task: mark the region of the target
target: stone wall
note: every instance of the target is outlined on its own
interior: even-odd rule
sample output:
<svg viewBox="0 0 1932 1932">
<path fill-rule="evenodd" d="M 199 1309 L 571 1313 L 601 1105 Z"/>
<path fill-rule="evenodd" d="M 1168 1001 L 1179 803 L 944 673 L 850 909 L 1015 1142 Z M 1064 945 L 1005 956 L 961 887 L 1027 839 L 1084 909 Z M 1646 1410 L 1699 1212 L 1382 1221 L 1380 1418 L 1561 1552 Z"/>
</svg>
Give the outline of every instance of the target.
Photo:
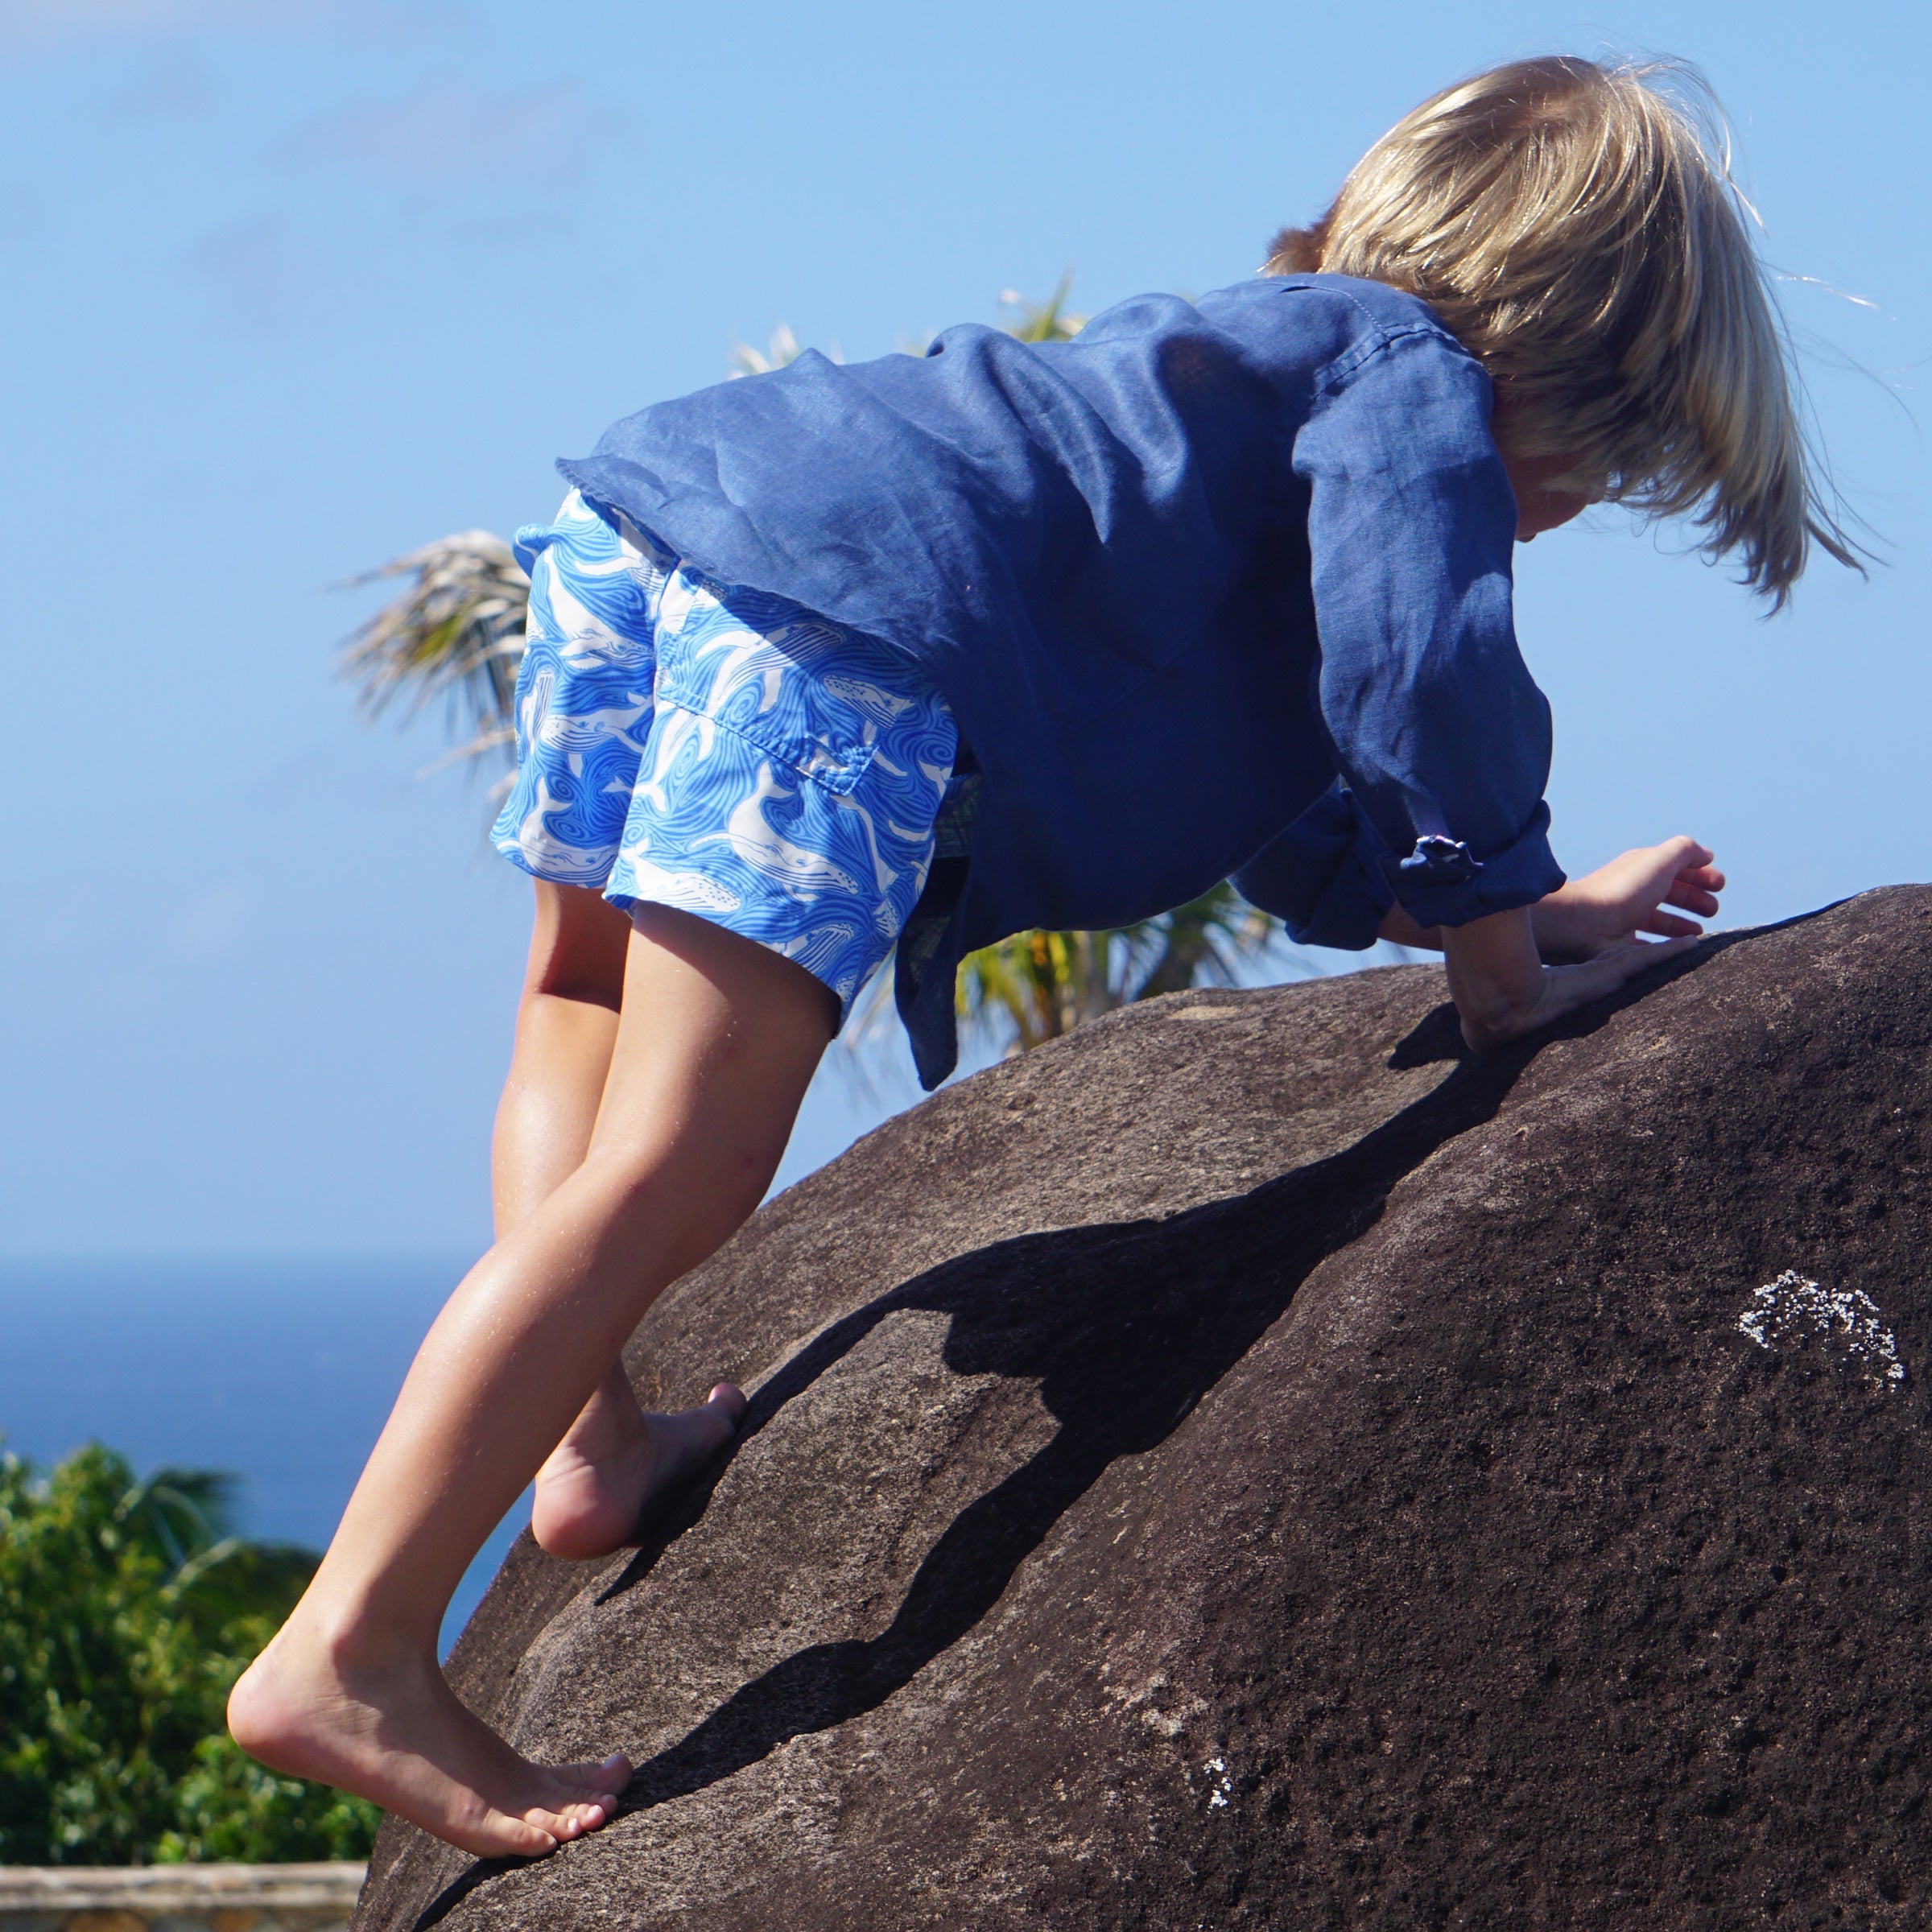
<svg viewBox="0 0 1932 1932">
<path fill-rule="evenodd" d="M 0 1932 L 341 1932 L 353 1909 L 366 1868 L 358 1863 L 262 1864 L 181 1864 L 134 1868 L 68 1867 L 0 1868 Z"/>
</svg>

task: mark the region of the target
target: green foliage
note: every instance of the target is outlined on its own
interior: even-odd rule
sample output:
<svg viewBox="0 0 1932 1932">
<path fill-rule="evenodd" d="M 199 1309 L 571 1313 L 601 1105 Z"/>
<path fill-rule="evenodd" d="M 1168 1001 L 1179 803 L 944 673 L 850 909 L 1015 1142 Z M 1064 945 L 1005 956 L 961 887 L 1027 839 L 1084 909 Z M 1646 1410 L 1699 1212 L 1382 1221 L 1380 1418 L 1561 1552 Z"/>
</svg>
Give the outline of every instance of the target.
<svg viewBox="0 0 1932 1932">
<path fill-rule="evenodd" d="M 359 1859 L 366 1857 L 381 1812 L 368 1801 L 274 1773 L 246 1757 L 225 1734 L 205 1737 L 195 1747 L 193 1767 L 174 1789 L 177 1823 L 157 1840 L 155 1861 L 213 1860 L 259 1863 Z"/>
<path fill-rule="evenodd" d="M 1031 343 L 1065 342 L 1072 339 L 1084 325 L 1088 317 L 1070 312 L 1065 306 L 1072 285 L 1071 274 L 1063 275 L 1053 295 L 1045 303 L 1030 304 L 1017 290 L 1003 291 L 1001 299 L 1002 304 L 1018 311 L 1017 319 L 1009 326 L 1008 332 L 1020 341 Z"/>
<path fill-rule="evenodd" d="M 1185 906 L 1132 926 L 1100 932 L 1027 931 L 970 955 L 962 962 L 956 997 L 961 1020 L 1002 1037 L 1013 1051 L 1026 1051 L 1086 1021 L 1134 1001 L 1203 984 L 1233 985 L 1243 971 L 1288 964 L 1294 953 L 1278 922 L 1246 904 L 1224 881 Z"/>
<path fill-rule="evenodd" d="M 0 1455 L 0 1864 L 130 1864 L 213 1858 L 270 1861 L 365 1856 L 379 1815 L 374 1806 L 268 1773 L 246 1759 L 225 1736 L 223 1711 L 230 1686 L 286 1616 L 316 1566 L 312 1553 L 289 1546 L 249 1542 L 233 1534 L 230 1481 L 211 1472 L 163 1470 L 138 1484 L 124 1459 L 97 1445 L 80 1451 L 41 1479 L 22 1458 Z"/>
</svg>

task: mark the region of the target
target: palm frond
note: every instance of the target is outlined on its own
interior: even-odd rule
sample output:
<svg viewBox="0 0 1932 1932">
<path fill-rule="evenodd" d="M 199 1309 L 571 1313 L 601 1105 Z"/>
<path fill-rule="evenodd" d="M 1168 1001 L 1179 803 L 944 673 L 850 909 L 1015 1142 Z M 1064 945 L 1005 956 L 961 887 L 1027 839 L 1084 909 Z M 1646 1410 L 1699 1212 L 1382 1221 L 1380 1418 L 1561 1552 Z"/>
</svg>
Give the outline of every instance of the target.
<svg viewBox="0 0 1932 1932">
<path fill-rule="evenodd" d="M 343 646 L 342 672 L 359 687 L 363 708 L 373 717 L 400 700 L 412 716 L 440 697 L 471 735 L 454 755 L 459 758 L 484 755 L 514 742 L 514 692 L 526 621 L 529 581 L 506 542 L 489 531 L 475 530 L 442 538 L 349 580 L 352 587 L 396 576 L 414 579 L 402 593 L 361 625 Z"/>
<path fill-rule="evenodd" d="M 162 1564 L 163 1600 L 210 1629 L 234 1616 L 262 1613 L 277 1623 L 288 1612 L 320 1563 L 319 1553 L 300 1545 L 250 1539 L 239 1526 L 241 1480 L 228 1472 L 165 1466 L 126 1489 L 114 1514 L 128 1538 L 147 1549 Z"/>
<path fill-rule="evenodd" d="M 1271 964 L 1286 964 L 1292 952 L 1280 921 L 1244 902 L 1231 885 L 1223 882 L 1194 901 L 1129 931 L 1136 976 L 1133 999 L 1145 999 L 1201 985 L 1234 985 L 1242 976 Z"/>
<path fill-rule="evenodd" d="M 1088 317 L 1068 312 L 1065 305 L 1071 288 L 1071 270 L 1063 274 L 1051 297 L 1045 303 L 1032 304 L 1016 290 L 1003 290 L 999 299 L 1002 305 L 1018 310 L 1018 318 L 1008 326 L 1007 332 L 1020 341 L 1030 343 L 1063 342 L 1071 340 L 1084 328 Z"/>
<path fill-rule="evenodd" d="M 776 324 L 769 339 L 767 351 L 762 352 L 741 341 L 733 346 L 731 375 L 733 379 L 749 375 L 768 374 L 796 360 L 802 351 L 790 327 L 782 321 Z M 840 360 L 835 353 L 831 360 Z"/>
<path fill-rule="evenodd" d="M 239 1492 L 239 1480 L 229 1472 L 165 1466 L 126 1490 L 115 1513 L 129 1533 L 152 1549 L 172 1575 L 204 1552 L 233 1538 Z"/>
<path fill-rule="evenodd" d="M 1194 901 L 1162 915 L 1122 927 L 1093 932 L 1028 931 L 968 956 L 963 962 L 956 994 L 959 1017 L 968 1028 L 1000 1037 L 1008 1054 L 1026 1051 L 1088 1020 L 1134 1001 L 1202 984 L 1231 985 L 1258 972 L 1298 963 L 1279 921 L 1247 905 L 1225 881 Z"/>
</svg>

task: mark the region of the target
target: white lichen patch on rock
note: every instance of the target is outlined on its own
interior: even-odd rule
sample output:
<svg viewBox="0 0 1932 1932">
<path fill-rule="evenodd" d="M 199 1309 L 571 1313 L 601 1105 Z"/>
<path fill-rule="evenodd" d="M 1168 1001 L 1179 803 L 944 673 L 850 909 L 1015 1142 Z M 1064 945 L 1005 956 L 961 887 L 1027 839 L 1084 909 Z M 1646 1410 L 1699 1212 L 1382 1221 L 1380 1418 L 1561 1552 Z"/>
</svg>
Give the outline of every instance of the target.
<svg viewBox="0 0 1932 1932">
<path fill-rule="evenodd" d="M 1756 1290 L 1752 1304 L 1739 1319 L 1736 1327 L 1764 1349 L 1773 1352 L 1821 1335 L 1862 1369 L 1873 1388 L 1889 1393 L 1903 1386 L 1906 1373 L 1891 1331 L 1885 1327 L 1878 1306 L 1863 1291 L 1831 1290 L 1789 1269 L 1773 1281 Z"/>
</svg>

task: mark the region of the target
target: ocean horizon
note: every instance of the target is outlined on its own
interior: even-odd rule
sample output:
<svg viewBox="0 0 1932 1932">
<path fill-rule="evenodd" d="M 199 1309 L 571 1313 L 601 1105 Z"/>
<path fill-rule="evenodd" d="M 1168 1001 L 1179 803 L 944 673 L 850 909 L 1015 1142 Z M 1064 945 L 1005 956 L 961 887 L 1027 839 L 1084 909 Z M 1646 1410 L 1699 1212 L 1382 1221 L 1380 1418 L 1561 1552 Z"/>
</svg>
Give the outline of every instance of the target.
<svg viewBox="0 0 1932 1932">
<path fill-rule="evenodd" d="M 140 1476 L 168 1464 L 224 1470 L 238 1479 L 241 1525 L 248 1535 L 323 1548 L 329 1540 L 424 1331 L 476 1254 L 441 1253 L 0 1259 L 0 1445 L 45 1470 L 91 1440 L 123 1454 Z M 521 1501 L 486 1544 L 454 1597 L 442 1632 L 447 1653 L 528 1515 Z"/>
</svg>

